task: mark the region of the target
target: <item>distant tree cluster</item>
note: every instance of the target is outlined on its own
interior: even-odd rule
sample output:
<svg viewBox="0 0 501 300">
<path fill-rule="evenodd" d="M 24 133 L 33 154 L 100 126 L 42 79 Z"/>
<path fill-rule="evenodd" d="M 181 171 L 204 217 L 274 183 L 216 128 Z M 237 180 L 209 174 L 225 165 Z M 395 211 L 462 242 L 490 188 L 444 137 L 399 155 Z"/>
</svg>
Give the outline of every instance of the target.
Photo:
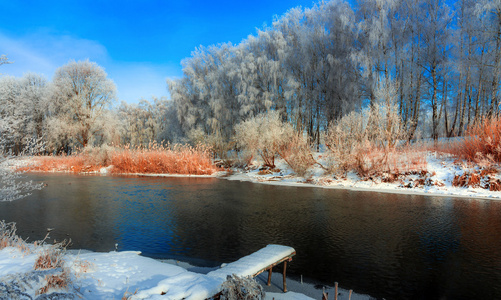
<svg viewBox="0 0 501 300">
<path fill-rule="evenodd" d="M 453 136 L 462 135 L 468 126 L 482 121 L 485 117 L 499 114 L 499 87 L 501 72 L 501 2 L 486 0 L 458 0 L 450 8 L 444 0 L 359 0 L 354 7 L 340 0 L 318 2 L 311 8 L 294 8 L 275 20 L 271 26 L 260 30 L 237 45 L 225 44 L 196 48 L 191 57 L 182 61 L 184 77 L 168 82 L 169 91 L 177 109 L 179 121 L 185 133 L 197 132 L 229 142 L 234 137 L 236 125 L 269 110 L 274 110 L 298 132 L 305 132 L 311 140 L 319 144 L 329 125 L 348 113 L 379 104 L 397 108 L 403 132 L 409 140 L 415 138 L 418 130 L 428 137 Z"/>
<path fill-rule="evenodd" d="M 136 105 L 123 104 L 113 110 L 112 105 L 116 100 L 116 86 L 99 65 L 88 61 L 71 62 L 57 69 L 51 82 L 40 74 L 28 73 L 20 78 L 4 75 L 0 77 L 0 151 L 13 154 L 30 153 L 67 153 L 90 146 L 100 146 L 104 144 L 122 145 L 127 144 L 144 146 L 151 142 L 173 142 L 181 139 L 177 116 L 171 101 L 153 98 L 153 104 L 143 99 Z M 0 64 L 10 63 L 6 56 L 1 56 Z"/>
<path fill-rule="evenodd" d="M 115 100 L 116 88 L 112 80 L 108 79 L 103 69 L 96 64 L 88 61 L 72 62 L 57 69 L 52 82 L 48 82 L 46 78 L 41 75 L 29 73 L 20 78 L 9 76 L 0 76 L 0 114 L 2 121 L 0 125 L 0 131 L 2 142 L 2 150 L 16 154 L 32 151 L 34 146 L 43 143 L 48 151 L 61 152 L 67 152 L 76 147 L 85 147 L 92 144 L 101 144 L 118 138 L 119 134 L 113 132 L 117 118 L 109 113 L 110 104 Z"/>
</svg>

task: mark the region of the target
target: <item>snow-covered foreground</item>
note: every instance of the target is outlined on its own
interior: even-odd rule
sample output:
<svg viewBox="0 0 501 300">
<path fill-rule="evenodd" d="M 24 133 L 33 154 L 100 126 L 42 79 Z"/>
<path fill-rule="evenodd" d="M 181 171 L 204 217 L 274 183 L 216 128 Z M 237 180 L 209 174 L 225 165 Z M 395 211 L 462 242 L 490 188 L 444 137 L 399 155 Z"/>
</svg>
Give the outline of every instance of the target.
<svg viewBox="0 0 501 300">
<path fill-rule="evenodd" d="M 141 256 L 139 252 L 117 252 L 101 253 L 85 251 L 68 253 L 64 257 L 65 262 L 62 268 L 43 270 L 34 270 L 33 267 L 43 247 L 27 252 L 15 247 L 8 247 L 0 250 L 0 299 L 18 298 L 23 299 L 45 299 L 46 295 L 51 295 L 52 299 L 126 299 L 205 299 L 218 293 L 227 276 L 226 266 L 231 273 L 245 275 L 260 269 L 267 264 L 266 257 L 269 253 L 278 257 L 284 255 L 293 248 L 275 245 L 264 248 L 267 252 L 254 255 L 252 261 L 248 259 L 229 264 L 218 269 L 210 271 L 184 264 L 185 268 L 181 267 L 179 262 L 173 261 L 163 262 Z M 280 274 L 274 274 L 272 284 L 268 289 L 274 291 L 266 293 L 266 299 L 313 299 L 302 293 L 310 294 L 317 299 L 321 298 L 322 291 L 315 289 L 312 285 L 302 284 L 289 280 L 288 287 L 290 291 L 285 294 L 277 290 L 281 279 Z M 48 279 L 49 275 L 60 273 L 63 268 L 70 275 L 71 283 L 64 289 L 50 287 L 44 295 L 39 295 L 42 288 L 48 285 Z M 354 294 L 351 299 L 368 299 L 367 296 Z M 263 274 L 257 280 L 262 282 L 266 281 Z M 347 295 L 347 291 L 339 291 Z"/>
<path fill-rule="evenodd" d="M 469 164 L 459 162 L 452 157 L 448 157 L 444 155 L 438 155 L 434 152 L 422 152 L 426 157 L 427 164 L 426 167 L 427 172 L 423 174 L 401 175 L 398 180 L 390 183 L 381 181 L 381 178 L 375 178 L 371 180 L 362 180 L 355 172 L 349 172 L 346 176 L 338 178 L 332 175 L 326 175 L 323 169 L 316 167 L 311 170 L 310 174 L 307 178 L 295 176 L 283 160 L 277 160 L 277 169 L 280 172 L 269 172 L 269 174 L 260 174 L 259 169 L 249 170 L 244 172 L 236 170 L 232 175 L 225 178 L 229 180 L 234 180 L 256 182 L 276 185 L 299 186 L 346 189 L 358 191 L 374 191 L 392 193 L 433 195 L 478 198 L 501 200 L 501 192 L 478 187 L 457 187 L 452 184 L 455 177 L 474 172 L 479 172 L 479 167 Z M 491 175 L 491 179 L 499 180 L 501 177 L 498 172 L 497 174 Z M 480 185 L 482 185 L 482 180 L 487 180 L 483 177 L 480 181 Z M 317 157 L 322 155 L 317 153 Z M 258 161 L 254 165 L 259 165 Z"/>
</svg>

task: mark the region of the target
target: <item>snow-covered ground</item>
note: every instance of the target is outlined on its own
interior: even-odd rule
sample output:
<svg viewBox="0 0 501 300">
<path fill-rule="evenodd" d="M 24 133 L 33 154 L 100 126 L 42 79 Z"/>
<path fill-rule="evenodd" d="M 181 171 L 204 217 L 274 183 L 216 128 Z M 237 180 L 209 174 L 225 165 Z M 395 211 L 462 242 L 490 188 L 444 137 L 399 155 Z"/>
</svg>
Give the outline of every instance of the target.
<svg viewBox="0 0 501 300">
<path fill-rule="evenodd" d="M 431 152 L 422 152 L 426 159 L 426 172 L 422 174 L 401 175 L 396 181 L 390 183 L 384 182 L 379 177 L 371 180 L 362 180 L 355 172 L 349 172 L 346 176 L 338 177 L 331 175 L 327 175 L 323 169 L 317 166 L 312 169 L 308 177 L 296 177 L 283 160 L 278 159 L 276 164 L 278 172 L 264 172 L 270 174 L 261 174 L 258 167 L 246 171 L 234 170 L 233 174 L 225 178 L 229 180 L 235 180 L 277 185 L 298 186 L 345 189 L 360 191 L 374 191 L 392 193 L 434 195 L 501 200 L 501 192 L 478 187 L 457 187 L 452 184 L 455 177 L 474 172 L 479 173 L 479 167 L 465 162 L 458 161 L 452 157 Z M 499 172 L 488 176 L 493 180 L 501 180 Z M 480 185 L 488 178 L 480 178 Z M 254 165 L 259 167 L 259 162 L 255 161 Z"/>
<path fill-rule="evenodd" d="M 44 247 L 35 248 L 31 251 L 24 251 L 16 247 L 8 247 L 0 250 L 0 299 L 184 299 L 205 299 L 219 292 L 219 288 L 224 281 L 224 266 L 218 269 L 200 268 L 194 267 L 186 263 L 170 260 L 164 262 L 141 256 L 139 252 L 119 252 L 99 253 L 87 251 L 80 252 L 74 251 L 65 255 L 63 267 L 49 270 L 34 270 L 33 267 Z M 262 273 L 256 280 L 266 287 L 266 299 L 283 299 L 302 300 L 321 299 L 322 291 L 309 284 L 288 280 L 288 292 L 284 293 L 280 291 L 282 278 L 281 274 L 273 274 L 271 287 L 266 286 L 267 274 Z M 48 284 L 48 276 L 60 274 L 63 269 L 71 276 L 67 288 L 48 288 L 46 295 L 39 295 L 39 291 Z M 235 264 L 230 271 L 238 273 L 259 269 L 264 262 L 259 255 L 253 257 L 254 263 L 249 266 L 247 261 L 243 264 Z M 281 251 L 290 247 L 276 248 L 268 249 L 276 252 L 277 256 L 282 256 Z M 353 293 L 352 299 L 369 299 L 368 296 Z M 348 296 L 348 291 L 340 289 L 339 294 Z M 332 287 L 327 290 L 332 295 Z"/>
</svg>

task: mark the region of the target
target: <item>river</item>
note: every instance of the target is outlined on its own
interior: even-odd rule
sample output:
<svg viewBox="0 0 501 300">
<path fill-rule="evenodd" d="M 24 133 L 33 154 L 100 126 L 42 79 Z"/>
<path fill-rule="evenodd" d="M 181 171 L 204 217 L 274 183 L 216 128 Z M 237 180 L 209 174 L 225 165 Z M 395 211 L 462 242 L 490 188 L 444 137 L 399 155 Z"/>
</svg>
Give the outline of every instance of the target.
<svg viewBox="0 0 501 300">
<path fill-rule="evenodd" d="M 288 187 L 231 181 L 213 178 L 169 178 L 55 174 L 28 174 L 29 179 L 48 184 L 45 188 L 21 200 L 0 204 L 0 220 L 16 221 L 19 235 L 32 241 L 42 239 L 51 227 L 50 237 L 57 240 L 72 238 L 71 248 L 103 251 L 120 250 L 139 250 L 146 256 L 157 258 L 174 258 L 205 266 L 215 266 L 221 263 L 234 261 L 269 244 L 281 244 L 294 247 L 298 253 L 288 267 L 288 276 L 304 278 L 315 283 L 332 285 L 336 281 L 342 287 L 383 299 L 501 299 L 501 201 L 480 200 L 460 198 L 393 194 L 304 187 Z"/>
</svg>

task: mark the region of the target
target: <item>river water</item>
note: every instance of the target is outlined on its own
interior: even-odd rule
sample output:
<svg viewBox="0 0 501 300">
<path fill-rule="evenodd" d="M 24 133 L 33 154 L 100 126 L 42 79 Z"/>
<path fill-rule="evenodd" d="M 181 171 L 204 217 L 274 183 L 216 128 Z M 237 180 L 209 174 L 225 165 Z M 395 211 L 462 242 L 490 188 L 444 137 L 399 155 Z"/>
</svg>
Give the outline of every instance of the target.
<svg viewBox="0 0 501 300">
<path fill-rule="evenodd" d="M 213 178 L 174 178 L 91 176 L 60 174 L 29 174 L 30 179 L 46 183 L 47 187 L 24 199 L 9 203 L 0 203 L 0 220 L 16 221 L 19 235 L 32 241 L 43 239 L 48 228 L 53 228 L 51 238 L 58 240 L 72 238 L 72 247 L 99 251 L 112 251 L 118 243 L 118 250 L 139 250 L 146 256 L 157 258 L 173 258 L 207 266 L 234 261 L 269 244 L 281 244 L 294 247 L 298 253 L 288 267 L 288 276 L 306 278 L 319 284 L 333 285 L 336 280 L 342 287 L 383 299 L 501 299 L 501 201 L 391 194 L 303 187 L 287 187 L 231 181 Z"/>
</svg>

